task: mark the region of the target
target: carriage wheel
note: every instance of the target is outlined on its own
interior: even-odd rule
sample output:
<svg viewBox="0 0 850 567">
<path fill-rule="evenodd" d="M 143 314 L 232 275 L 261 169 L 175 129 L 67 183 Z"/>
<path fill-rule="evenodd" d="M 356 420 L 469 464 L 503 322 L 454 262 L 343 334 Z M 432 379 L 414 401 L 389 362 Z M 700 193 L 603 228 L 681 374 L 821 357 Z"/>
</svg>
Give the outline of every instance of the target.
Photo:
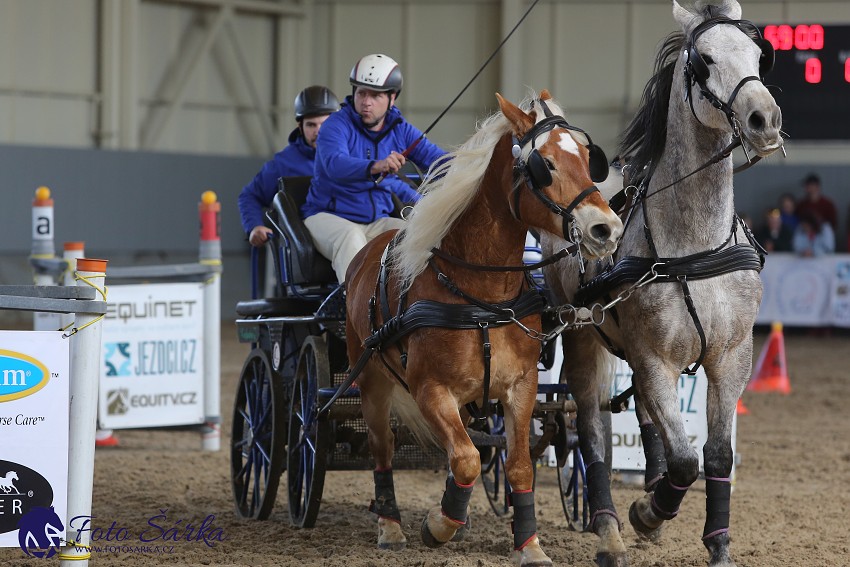
<svg viewBox="0 0 850 567">
<path fill-rule="evenodd" d="M 314 526 L 321 501 L 328 454 L 330 450 L 331 423 L 325 419 L 320 420 L 317 415 L 320 408 L 319 389 L 330 387 L 331 379 L 326 340 L 319 336 L 310 336 L 305 340 L 300 353 L 290 405 L 287 473 L 290 519 L 293 526 L 309 528 Z"/>
<path fill-rule="evenodd" d="M 558 483 L 562 506 L 569 529 L 581 532 L 588 529 L 590 507 L 588 500 L 586 477 L 586 470 L 577 439 L 571 437 L 569 433 L 574 429 L 574 425 L 568 428 L 564 414 L 558 414 L 559 433 L 557 438 L 556 449 Z M 608 471 L 611 471 L 612 448 L 611 441 L 612 429 L 611 412 L 602 412 L 603 431 L 606 439 L 605 448 L 605 463 Z M 570 462 L 567 458 L 568 453 L 572 457 Z"/>
<path fill-rule="evenodd" d="M 285 397 L 282 384 L 274 378 L 267 354 L 262 349 L 254 349 L 247 358 L 242 371 L 234 407 L 231 441 L 231 479 L 237 514 L 242 518 L 262 520 L 267 519 L 273 507 L 282 470 L 285 435 L 284 405 Z"/>
<path fill-rule="evenodd" d="M 482 463 L 481 479 L 488 500 L 493 510 L 497 516 L 506 516 L 510 511 L 510 487 L 505 470 L 506 451 L 493 447 L 489 454 L 489 460 Z M 504 417 L 495 415 L 488 418 L 488 432 L 492 435 L 505 435 L 504 424 Z"/>
</svg>

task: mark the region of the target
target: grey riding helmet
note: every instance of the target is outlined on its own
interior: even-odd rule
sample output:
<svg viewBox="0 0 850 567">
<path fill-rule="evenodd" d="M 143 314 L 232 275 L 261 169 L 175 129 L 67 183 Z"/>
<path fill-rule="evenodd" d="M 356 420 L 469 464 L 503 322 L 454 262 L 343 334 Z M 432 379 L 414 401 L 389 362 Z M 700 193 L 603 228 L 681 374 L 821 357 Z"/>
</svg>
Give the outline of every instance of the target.
<svg viewBox="0 0 850 567">
<path fill-rule="evenodd" d="M 350 84 L 355 88 L 359 86 L 381 92 L 395 92 L 397 97 L 400 93 L 403 85 L 403 77 L 397 62 L 388 56 L 381 54 L 371 54 L 361 58 L 353 67 L 350 74 Z"/>
<path fill-rule="evenodd" d="M 339 102 L 335 94 L 328 88 L 324 86 L 315 85 L 306 88 L 297 95 L 294 105 L 295 109 L 295 117 L 296 121 L 300 122 L 305 118 L 330 114 L 337 111 L 340 107 Z"/>
</svg>

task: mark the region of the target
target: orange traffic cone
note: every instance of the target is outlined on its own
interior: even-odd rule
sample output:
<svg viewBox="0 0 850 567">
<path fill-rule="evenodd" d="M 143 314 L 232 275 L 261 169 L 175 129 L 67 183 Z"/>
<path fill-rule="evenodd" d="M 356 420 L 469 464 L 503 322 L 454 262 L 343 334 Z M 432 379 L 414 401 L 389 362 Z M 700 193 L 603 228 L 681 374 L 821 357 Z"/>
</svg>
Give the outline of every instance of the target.
<svg viewBox="0 0 850 567">
<path fill-rule="evenodd" d="M 746 415 L 750 413 L 748 409 L 744 404 L 742 399 L 739 399 L 737 403 L 736 412 L 737 415 Z"/>
<path fill-rule="evenodd" d="M 782 323 L 774 322 L 767 342 L 760 354 L 750 381 L 747 387 L 748 391 L 762 392 L 773 391 L 788 394 L 792 391 L 787 371 Z"/>
</svg>

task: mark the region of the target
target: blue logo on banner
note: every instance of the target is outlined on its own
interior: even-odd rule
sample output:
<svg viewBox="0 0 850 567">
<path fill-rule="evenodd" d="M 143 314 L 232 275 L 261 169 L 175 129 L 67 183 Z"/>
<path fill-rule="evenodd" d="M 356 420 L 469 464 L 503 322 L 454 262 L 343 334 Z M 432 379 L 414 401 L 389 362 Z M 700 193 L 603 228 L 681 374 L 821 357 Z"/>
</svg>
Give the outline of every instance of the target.
<svg viewBox="0 0 850 567">
<path fill-rule="evenodd" d="M 131 368 L 130 344 L 125 342 L 117 343 L 105 343 L 104 348 L 105 352 L 104 357 L 107 371 L 105 376 L 131 376 Z"/>
<path fill-rule="evenodd" d="M 19 533 L 18 538 L 21 549 L 29 556 L 39 558 L 49 558 L 55 555 L 61 545 L 64 526 L 62 522 L 52 507 L 33 507 L 29 512 L 22 516 L 18 524 Z"/>
<path fill-rule="evenodd" d="M 0 403 L 19 399 L 33 394 L 44 387 L 49 380 L 49 372 L 45 365 L 33 357 L 17 352 L 0 349 Z"/>
</svg>

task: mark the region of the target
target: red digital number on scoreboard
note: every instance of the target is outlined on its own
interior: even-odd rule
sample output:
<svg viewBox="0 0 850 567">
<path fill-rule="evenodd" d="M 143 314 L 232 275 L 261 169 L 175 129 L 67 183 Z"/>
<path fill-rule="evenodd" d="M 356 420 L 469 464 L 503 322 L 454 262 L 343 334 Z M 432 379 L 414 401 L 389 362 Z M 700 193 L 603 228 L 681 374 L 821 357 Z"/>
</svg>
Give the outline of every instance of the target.
<svg viewBox="0 0 850 567">
<path fill-rule="evenodd" d="M 799 50 L 810 50 L 814 51 L 823 49 L 824 43 L 824 29 L 822 25 L 818 24 L 812 24 L 810 25 L 802 24 L 797 26 L 783 25 L 769 25 L 764 28 L 764 36 L 773 46 L 776 51 L 786 51 L 794 49 Z"/>
</svg>

